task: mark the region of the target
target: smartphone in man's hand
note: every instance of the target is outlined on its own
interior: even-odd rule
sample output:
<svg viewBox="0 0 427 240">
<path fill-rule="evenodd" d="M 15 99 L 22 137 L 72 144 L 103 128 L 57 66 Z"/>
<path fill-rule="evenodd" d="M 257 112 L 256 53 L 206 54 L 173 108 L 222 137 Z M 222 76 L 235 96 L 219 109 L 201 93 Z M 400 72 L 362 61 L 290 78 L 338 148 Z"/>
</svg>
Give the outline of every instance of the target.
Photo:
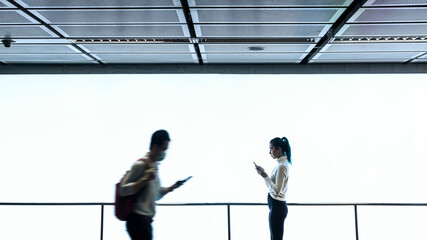
<svg viewBox="0 0 427 240">
<path fill-rule="evenodd" d="M 181 185 L 185 183 L 187 181 L 193 177 L 191 176 L 190 176 L 185 179 L 177 181 L 175 184 L 180 186 Z"/>
</svg>

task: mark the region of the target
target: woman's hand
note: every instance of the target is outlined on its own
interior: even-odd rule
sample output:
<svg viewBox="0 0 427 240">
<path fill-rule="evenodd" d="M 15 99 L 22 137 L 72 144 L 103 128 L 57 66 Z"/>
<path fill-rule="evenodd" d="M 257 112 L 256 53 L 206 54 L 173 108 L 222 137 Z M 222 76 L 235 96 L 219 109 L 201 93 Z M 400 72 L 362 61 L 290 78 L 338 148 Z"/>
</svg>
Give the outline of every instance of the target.
<svg viewBox="0 0 427 240">
<path fill-rule="evenodd" d="M 268 177 L 268 176 L 265 171 L 261 166 L 256 166 L 257 173 L 264 178 Z"/>
</svg>

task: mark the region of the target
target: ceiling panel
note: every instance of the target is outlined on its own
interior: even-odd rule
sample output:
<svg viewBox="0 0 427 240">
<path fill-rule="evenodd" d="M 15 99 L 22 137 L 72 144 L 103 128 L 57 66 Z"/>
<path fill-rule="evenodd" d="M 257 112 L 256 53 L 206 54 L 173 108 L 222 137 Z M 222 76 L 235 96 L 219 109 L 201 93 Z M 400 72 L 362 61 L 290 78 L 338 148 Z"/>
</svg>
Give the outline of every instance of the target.
<svg viewBox="0 0 427 240">
<path fill-rule="evenodd" d="M 109 24 L 132 23 L 136 24 L 141 23 L 186 23 L 182 10 L 170 9 L 141 9 L 125 10 L 121 9 L 109 10 L 92 10 L 85 9 L 87 10 L 32 10 L 31 12 L 41 19 L 50 24 Z"/>
<path fill-rule="evenodd" d="M 358 42 L 350 43 L 345 43 L 327 44 L 320 52 L 361 52 L 382 51 L 404 51 L 408 52 L 413 51 L 418 52 L 427 51 L 427 43 L 412 43 L 408 42 L 404 43 L 377 43 L 376 44 L 374 40 L 372 43 L 356 43 Z"/>
<path fill-rule="evenodd" d="M 323 36 L 332 25 L 328 24 L 304 24 L 306 25 L 292 24 L 289 25 L 281 24 L 272 25 L 262 24 L 253 25 L 249 24 L 225 24 L 221 25 L 215 24 L 203 24 L 205 25 L 195 24 L 196 35 L 199 37 L 224 37 L 237 38 L 241 37 L 258 38 L 298 37 L 319 37 Z"/>
<path fill-rule="evenodd" d="M 190 44 L 140 44 L 133 43 L 129 44 L 77 44 L 85 50 L 90 53 L 152 53 L 156 54 L 165 53 L 195 53 L 194 45 Z"/>
<path fill-rule="evenodd" d="M 427 8 L 425 7 L 419 8 L 368 8 L 360 9 L 350 18 L 348 22 L 353 23 L 379 22 L 427 22 Z"/>
<path fill-rule="evenodd" d="M 25 60 L 20 60 L 16 61 L 12 60 L 13 61 L 1 61 L 1 62 L 12 65 L 15 64 L 21 64 L 26 65 L 24 64 L 33 65 L 46 65 L 53 64 L 51 65 L 64 64 L 74 64 L 78 65 L 85 64 L 100 64 L 96 61 L 92 60 L 31 60 L 23 59 Z"/>
<path fill-rule="evenodd" d="M 247 53 L 272 53 L 297 52 L 301 53 L 306 52 L 310 52 L 314 48 L 315 44 L 199 44 L 200 51 L 203 53 L 230 53 L 234 52 Z M 250 47 L 264 48 L 264 50 L 257 52 L 249 50 Z"/>
<path fill-rule="evenodd" d="M 14 0 L 18 3 L 25 7 L 30 8 L 100 8 L 113 7 L 117 8 L 134 7 L 177 7 L 181 6 L 180 1 L 178 0 L 122 0 Z"/>
<path fill-rule="evenodd" d="M 0 47 L 0 54 L 50 54 L 57 53 L 57 54 L 61 53 L 65 54 L 76 53 L 82 53 L 70 45 L 58 44 L 13 44 L 12 46 L 8 48 Z"/>
<path fill-rule="evenodd" d="M 421 5 L 427 5 L 427 0 L 369 0 L 363 5 L 366 6 L 405 6 L 416 5 L 414 6 Z"/>
<path fill-rule="evenodd" d="M 418 63 L 427 63 L 427 59 L 416 59 L 411 62 Z"/>
<path fill-rule="evenodd" d="M 97 54 L 93 55 L 100 60 L 105 63 L 198 63 L 198 59 L 196 54 Z"/>
<path fill-rule="evenodd" d="M 194 23 L 332 23 L 346 10 L 342 8 L 320 8 L 316 9 L 312 8 L 299 9 L 293 8 L 284 8 L 280 9 L 276 8 L 248 8 L 244 9 L 240 8 L 228 8 L 214 9 L 191 9 L 191 14 Z"/>
<path fill-rule="evenodd" d="M 297 0 L 232 0 L 234 1 L 226 0 L 188 0 L 189 6 L 192 7 L 311 7 L 323 7 L 327 6 L 332 7 L 349 6 L 353 0 L 303 0 L 305 1 Z"/>
<path fill-rule="evenodd" d="M 16 8 L 15 6 L 6 0 L 0 0 L 0 8 Z"/>
<path fill-rule="evenodd" d="M 0 25 L 0 37 L 3 38 L 34 38 L 53 37 L 57 37 L 56 35 L 45 27 L 40 25 Z"/>
<path fill-rule="evenodd" d="M 403 63 L 407 62 L 407 59 L 326 59 L 328 60 L 320 59 L 314 59 L 310 60 L 310 63 Z"/>
<path fill-rule="evenodd" d="M 371 52 L 367 53 L 319 53 L 312 59 L 331 60 L 350 59 L 359 60 L 372 60 L 379 59 L 377 60 L 386 59 L 396 59 L 409 60 L 421 54 L 420 52 Z"/>
<path fill-rule="evenodd" d="M 134 37 L 136 38 L 143 37 L 151 38 L 149 37 L 170 38 L 189 37 L 188 29 L 186 25 L 54 25 L 53 27 L 63 34 L 68 37 L 79 38 L 126 38 L 130 38 Z"/>
<path fill-rule="evenodd" d="M 67 39 L 51 38 L 50 39 L 44 38 L 39 39 L 35 38 L 25 39 L 19 38 L 21 39 L 13 39 L 14 41 L 15 42 L 11 45 L 20 44 L 46 44 L 50 45 L 55 44 L 62 44 L 69 45 L 73 42 Z"/>
<path fill-rule="evenodd" d="M 256 63 L 298 63 L 308 54 L 304 53 L 282 53 L 278 54 L 202 54 L 202 59 L 203 57 L 204 62 L 211 63 L 251 63 L 249 62 Z"/>
<path fill-rule="evenodd" d="M 0 61 L 5 62 L 24 63 L 29 62 L 27 63 L 36 62 L 49 62 L 53 63 L 62 62 L 88 62 L 88 61 L 92 62 L 92 59 L 91 59 L 87 56 L 83 54 L 1 54 L 0 57 Z"/>
<path fill-rule="evenodd" d="M 347 24 L 335 35 L 338 36 L 356 37 L 369 36 L 386 36 L 390 37 L 395 36 L 427 36 L 427 23 L 416 23 L 412 24 L 351 24 Z"/>
<path fill-rule="evenodd" d="M 421 55 L 416 59 L 412 61 L 414 62 L 423 62 L 427 63 L 427 52 L 426 54 Z"/>
<path fill-rule="evenodd" d="M 39 23 L 37 22 L 19 10 L 0 10 L 0 24 L 28 24 Z"/>
<path fill-rule="evenodd" d="M 181 0 L 4 0 L 0 0 L 0 38 L 13 40 L 11 48 L 0 48 L 0 56 L 7 59 L 0 61 L 10 63 L 98 63 L 91 57 L 80 52 L 84 51 L 106 63 L 191 63 L 198 64 L 200 53 L 206 63 L 299 63 L 311 52 L 315 53 L 311 62 L 368 62 L 406 62 L 419 57 L 416 61 L 427 60 L 427 0 L 367 0 L 362 8 L 355 5 L 358 9 L 353 16 L 346 16 L 347 22 L 335 35 L 336 39 L 323 47 L 319 42 L 337 21 L 354 1 L 348 0 L 183 0 L 188 2 L 196 37 L 190 35 L 191 23 L 187 23 Z M 17 9 L 11 2 L 19 4 L 24 9 Z M 39 24 L 37 17 L 46 24 Z M 316 51 L 316 42 L 321 52 Z"/>
</svg>

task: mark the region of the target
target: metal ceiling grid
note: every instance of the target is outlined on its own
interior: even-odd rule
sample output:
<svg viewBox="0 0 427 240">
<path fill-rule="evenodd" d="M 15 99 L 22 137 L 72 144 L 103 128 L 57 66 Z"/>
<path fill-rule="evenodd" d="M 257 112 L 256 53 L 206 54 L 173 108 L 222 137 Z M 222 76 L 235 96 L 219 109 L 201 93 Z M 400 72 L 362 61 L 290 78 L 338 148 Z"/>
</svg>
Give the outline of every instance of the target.
<svg viewBox="0 0 427 240">
<path fill-rule="evenodd" d="M 23 54 L 0 54 L 0 61 L 7 63 L 50 63 L 54 64 L 63 63 L 93 63 L 94 61 L 87 56 L 83 54 L 30 54 L 27 53 Z"/>
<path fill-rule="evenodd" d="M 71 45 L 72 43 L 73 42 L 67 39 L 53 38 L 49 39 L 43 38 L 37 39 L 39 38 L 31 38 L 27 39 L 23 38 L 13 39 L 13 47 L 18 46 L 22 44 L 28 44 L 47 45 L 57 45 L 61 44 L 66 45 Z"/>
<path fill-rule="evenodd" d="M 194 24 L 195 23 L 272 23 L 334 23 L 343 12 L 346 9 L 340 8 L 196 8 L 194 9 L 190 9 Z"/>
<path fill-rule="evenodd" d="M 409 36 L 407 37 L 420 36 L 427 36 L 427 23 L 391 23 L 389 24 L 348 24 L 343 27 L 336 35 L 338 37 L 392 37 L 402 37 Z"/>
<path fill-rule="evenodd" d="M 72 54 L 81 53 L 78 49 L 74 48 L 71 44 L 65 45 L 67 44 L 16 44 L 12 47 L 6 48 L 4 47 L 0 48 L 0 54 Z"/>
<path fill-rule="evenodd" d="M 180 1 L 143 1 L 127 1 L 126 7 L 175 7 L 166 9 L 110 9 L 100 8 L 100 6 L 107 7 L 115 3 L 111 1 L 101 3 L 106 5 L 101 5 L 99 1 L 76 1 L 65 6 L 69 7 L 84 6 L 92 9 L 38 9 L 28 11 L 42 21 L 49 25 L 61 35 L 70 39 L 92 39 L 92 41 L 99 42 L 99 39 L 113 39 L 113 41 L 103 41 L 102 44 L 98 44 L 98 49 L 102 48 L 98 55 L 88 49 L 96 49 L 96 45 L 86 44 L 83 46 L 77 45 L 84 53 L 89 55 L 100 62 L 107 63 L 153 63 L 157 62 L 162 63 L 194 63 L 193 56 L 188 45 L 183 46 L 186 51 L 181 51 L 182 55 L 176 55 L 168 56 L 164 53 L 174 53 L 179 52 L 179 45 L 163 45 L 163 51 L 152 47 L 160 44 L 151 45 L 135 44 L 130 45 L 126 42 L 122 43 L 115 43 L 114 39 L 145 38 L 160 38 L 164 39 L 171 38 L 188 38 L 190 35 L 184 14 L 181 8 L 175 8 L 181 6 Z M 43 3 L 25 0 L 26 4 L 33 7 L 36 7 Z M 57 1 L 57 6 L 64 7 L 64 1 Z M 149 46 L 153 50 L 146 50 Z M 177 50 L 170 50 L 173 46 Z M 159 60 L 162 56 L 166 60 Z M 51 6 L 56 4 L 51 2 Z M 151 53 L 149 55 L 142 53 Z M 129 55 L 131 53 L 135 55 Z"/>
<path fill-rule="evenodd" d="M 425 54 L 424 54 L 420 56 L 417 57 L 413 62 L 423 63 L 427 63 L 427 53 Z"/>
<path fill-rule="evenodd" d="M 339 62 L 344 61 L 349 62 L 357 60 L 376 60 L 377 62 L 381 62 L 385 60 L 390 61 L 401 62 L 405 62 L 409 59 L 415 58 L 423 54 L 422 52 L 367 52 L 369 53 L 361 52 L 353 52 L 351 53 L 320 53 L 316 55 L 313 59 L 320 60 L 328 60 L 331 62 Z"/>
<path fill-rule="evenodd" d="M 203 53 L 247 53 L 251 53 L 255 54 L 257 50 L 263 53 L 308 53 L 314 48 L 315 44 L 271 44 L 267 43 L 243 44 L 235 43 L 237 44 L 215 44 L 199 44 L 200 50 Z"/>
<path fill-rule="evenodd" d="M 215 38 L 250 38 L 254 39 L 259 38 L 271 39 L 276 38 L 318 38 L 323 36 L 329 29 L 333 25 L 329 24 L 202 24 L 204 25 L 195 24 L 195 30 L 198 37 Z"/>
<path fill-rule="evenodd" d="M 424 60 L 427 31 L 427 0 L 305 0 L 143 0 L 0 0 L 0 35 L 2 39 L 14 41 L 11 48 L 2 48 L 0 63 L 74 63 L 79 61 L 102 64 L 131 63 L 190 63 L 287 63 L 386 62 L 419 62 Z M 374 41 L 375 37 L 383 37 L 387 40 Z M 22 57 L 28 54 L 28 58 Z"/>
<path fill-rule="evenodd" d="M 110 39 L 121 38 L 186 38 L 190 37 L 187 26 L 182 24 L 183 25 L 52 25 L 52 27 L 66 37 L 74 39 L 83 38 L 95 39 L 102 38 Z"/>
<path fill-rule="evenodd" d="M 117 54 L 123 53 L 129 54 L 133 53 L 154 54 L 166 54 L 170 53 L 181 54 L 195 54 L 195 50 L 193 44 L 169 44 L 161 43 L 155 44 L 157 43 L 141 44 L 137 43 L 119 44 L 112 43 L 108 44 L 101 44 L 92 43 L 88 44 L 76 44 L 80 47 L 89 53 L 97 53 L 112 54 L 116 53 Z"/>
<path fill-rule="evenodd" d="M 227 0 L 188 0 L 189 7 L 345 7 L 350 5 L 353 0 L 303 0 L 305 1 L 297 0 L 231 0 L 233 1 Z"/>
<path fill-rule="evenodd" d="M 0 9 L 3 8 L 17 8 L 12 4 L 10 3 L 6 0 L 0 0 Z"/>
<path fill-rule="evenodd" d="M 352 1 L 294 1 L 284 0 L 230 1 L 214 1 L 194 0 L 189 2 L 190 12 L 194 26 L 196 37 L 206 40 L 199 43 L 202 60 L 207 63 L 281 63 L 299 63 L 311 50 L 315 42 L 325 35 L 335 21 L 342 15 L 346 8 Z M 298 44 L 303 44 L 302 50 Z"/>
<path fill-rule="evenodd" d="M 0 31 L 2 39 L 15 38 L 53 38 L 58 37 L 58 36 L 46 27 L 41 25 L 0 25 Z"/>
<path fill-rule="evenodd" d="M 392 7 L 394 8 L 364 8 L 360 9 L 349 19 L 348 23 L 379 23 L 377 22 L 384 23 L 409 23 L 426 22 L 427 18 L 427 7 L 423 7 L 413 8 L 415 7 L 408 8 L 404 7 L 398 8 Z"/>
<path fill-rule="evenodd" d="M 318 64 L 368 64 L 366 63 L 379 64 L 392 63 L 404 65 L 405 61 L 401 59 L 380 59 L 382 60 L 376 59 L 332 59 L 334 60 L 328 59 L 315 59 L 311 60 L 311 63 Z M 359 73 L 363 72 L 364 71 L 359 71 Z"/>
<path fill-rule="evenodd" d="M 257 63 L 298 63 L 305 57 L 306 53 L 276 53 L 264 54 L 260 53 L 256 54 L 241 53 L 239 54 L 202 54 L 204 62 L 209 63 L 253 63 L 254 61 Z"/>
<path fill-rule="evenodd" d="M 427 5 L 427 0 L 368 0 L 365 4 L 364 6 L 412 6 L 423 5 Z"/>
<path fill-rule="evenodd" d="M 145 1 L 137 0 L 13 0 L 25 8 L 141 8 L 139 7 L 145 8 L 176 7 L 181 7 L 181 4 L 179 0 L 143 0 Z"/>
<path fill-rule="evenodd" d="M 133 24 L 156 23 L 171 23 L 184 24 L 186 23 L 183 11 L 176 9 L 102 9 L 81 9 L 77 10 L 30 10 L 30 12 L 48 24 Z"/>
<path fill-rule="evenodd" d="M 367 0 L 364 5 L 352 15 L 348 19 L 345 25 L 335 33 L 329 44 L 325 45 L 313 59 L 312 63 L 317 62 L 327 62 L 370 61 L 381 62 L 400 61 L 406 63 L 411 62 L 427 51 L 426 45 L 427 27 L 427 1 L 399 1 Z"/>
<path fill-rule="evenodd" d="M 38 24 L 38 22 L 31 18 L 27 15 L 22 12 L 23 11 L 17 10 L 1 10 L 0 8 L 0 24 Z"/>
<path fill-rule="evenodd" d="M 237 43 L 235 44 L 200 44 L 199 46 L 204 62 L 209 63 L 248 63 L 252 62 L 261 63 L 299 63 L 316 44 L 264 44 L 260 43 L 254 44 L 241 44 Z"/>
<path fill-rule="evenodd" d="M 198 63 L 198 59 L 196 54 L 139 54 L 132 53 L 134 54 L 93 54 L 96 58 L 103 62 L 108 64 L 121 63 Z"/>
<path fill-rule="evenodd" d="M 403 43 L 376 43 L 375 40 L 370 42 L 359 43 L 357 39 L 351 43 L 341 43 L 329 44 L 324 47 L 320 52 L 330 53 L 345 52 L 349 53 L 354 52 L 422 52 L 427 50 L 427 43 L 409 43 L 411 42 Z"/>
</svg>

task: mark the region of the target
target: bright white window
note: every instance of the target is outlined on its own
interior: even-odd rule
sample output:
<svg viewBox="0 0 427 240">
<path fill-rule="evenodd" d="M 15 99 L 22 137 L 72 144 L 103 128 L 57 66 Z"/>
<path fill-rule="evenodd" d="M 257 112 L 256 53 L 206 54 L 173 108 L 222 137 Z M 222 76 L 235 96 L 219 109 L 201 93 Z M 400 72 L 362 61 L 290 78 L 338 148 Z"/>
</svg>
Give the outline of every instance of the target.
<svg viewBox="0 0 427 240">
<path fill-rule="evenodd" d="M 0 202 L 113 202 L 114 185 L 131 165 L 147 151 L 151 133 L 162 128 L 168 130 L 172 139 L 167 157 L 161 165 L 160 173 L 163 185 L 169 185 L 188 176 L 194 177 L 181 188 L 162 199 L 160 203 L 177 202 L 266 202 L 266 187 L 262 179 L 254 172 L 253 161 L 270 172 L 275 163 L 268 154 L 270 138 L 286 136 L 290 141 L 293 156 L 287 201 L 291 202 L 427 202 L 426 182 L 427 152 L 427 76 L 414 74 L 364 75 L 170 75 L 1 75 L 0 83 Z M 75 225 L 76 231 L 88 231 L 87 239 L 99 235 L 99 207 L 91 207 L 83 218 L 79 211 L 66 214 L 73 207 L 51 207 L 45 215 L 38 207 L 13 207 L 1 206 L 0 224 L 14 230 L 10 215 L 30 213 L 32 224 L 50 224 L 49 229 L 63 229 L 51 214 L 67 215 L 68 221 L 91 220 L 89 225 Z M 296 207 L 291 207 L 285 227 L 291 235 L 305 229 L 300 216 L 319 213 L 325 222 L 336 222 L 344 232 L 335 232 L 331 239 L 346 236 L 354 237 L 354 224 L 352 207 L 344 211 L 327 208 Z M 253 218 L 260 224 L 260 235 L 268 234 L 266 210 L 262 207 L 232 207 L 232 222 L 235 227 L 234 239 L 244 239 L 245 226 L 253 226 L 253 222 L 244 223 L 248 218 L 239 213 L 254 210 Z M 172 221 L 176 229 L 182 224 L 180 207 L 160 207 L 155 229 L 158 240 L 166 239 Z M 111 206 L 105 213 L 105 239 L 118 234 L 126 234 L 122 223 L 114 220 Z M 368 239 L 376 237 L 367 226 L 371 212 L 361 208 L 360 224 L 360 236 Z M 199 216 L 199 207 L 186 207 L 189 216 L 197 215 L 195 224 L 204 222 L 203 218 L 211 215 L 211 207 Z M 219 207 L 216 217 L 225 219 L 218 226 L 220 236 L 225 236 L 226 207 Z M 375 209 L 379 225 L 390 213 Z M 0 239 L 13 239 L 11 231 L 1 231 Z M 217 226 L 200 226 L 201 231 L 208 232 Z M 410 211 L 407 221 L 418 221 Z M 386 239 L 391 239 L 400 234 L 389 234 Z M 421 231 L 420 239 L 425 239 L 427 234 Z M 392 207 L 383 209 L 396 211 Z"/>
</svg>

